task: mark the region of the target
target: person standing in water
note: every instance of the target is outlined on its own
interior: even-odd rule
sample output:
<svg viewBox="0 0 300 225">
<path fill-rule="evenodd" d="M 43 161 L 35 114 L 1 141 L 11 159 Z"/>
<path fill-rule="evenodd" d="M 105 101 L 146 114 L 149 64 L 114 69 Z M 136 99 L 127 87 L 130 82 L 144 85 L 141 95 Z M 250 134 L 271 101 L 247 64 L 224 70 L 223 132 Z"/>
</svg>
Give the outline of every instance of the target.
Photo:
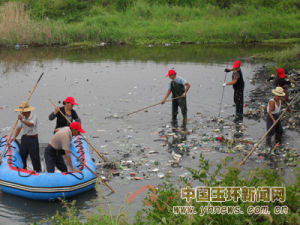
<svg viewBox="0 0 300 225">
<path fill-rule="evenodd" d="M 234 90 L 234 102 L 236 107 L 235 118 L 234 122 L 237 123 L 243 122 L 243 115 L 244 95 L 244 85 L 245 85 L 242 72 L 240 66 L 241 66 L 241 62 L 238 60 L 233 64 L 233 68 L 231 69 L 226 68 L 225 71 L 225 72 L 229 72 L 233 71 L 232 76 L 232 81 L 227 83 L 224 83 L 223 86 L 224 87 L 228 85 L 232 85 Z"/>
<path fill-rule="evenodd" d="M 52 112 L 49 116 L 49 120 L 53 120 L 57 117 L 55 131 L 56 133 L 57 129 L 62 127 L 69 126 L 69 123 L 64 116 L 59 113 L 59 109 L 71 122 L 76 121 L 80 123 L 81 123 L 81 121 L 77 114 L 75 110 L 73 109 L 74 105 L 78 105 L 73 97 L 69 96 L 63 101 L 64 106 L 59 108 L 58 106 L 56 107 L 55 108 L 54 112 Z"/>
<path fill-rule="evenodd" d="M 183 119 L 183 128 L 185 128 L 187 120 L 187 110 L 186 95 L 188 91 L 190 88 L 190 84 L 185 80 L 181 77 L 177 75 L 176 71 L 174 69 L 170 69 L 166 77 L 168 77 L 171 79 L 170 83 L 169 83 L 167 92 L 165 96 L 161 102 L 161 104 L 164 104 L 171 93 L 172 93 L 172 98 L 178 98 L 173 100 L 172 101 L 172 124 L 175 128 L 177 125 L 177 121 L 178 107 L 180 107 L 182 113 Z"/>
<path fill-rule="evenodd" d="M 269 100 L 267 108 L 267 118 L 266 125 L 268 131 L 278 118 L 279 119 L 282 102 L 286 104 L 288 108 L 288 106 L 286 102 L 284 97 L 285 95 L 284 91 L 282 87 L 277 87 L 271 91 L 273 92 L 274 96 L 273 98 Z M 280 120 L 279 120 L 275 126 L 269 133 L 266 138 L 266 143 L 267 147 L 271 147 L 271 139 L 275 132 L 275 141 L 277 144 L 281 144 L 282 140 L 283 128 L 282 128 Z"/>
</svg>

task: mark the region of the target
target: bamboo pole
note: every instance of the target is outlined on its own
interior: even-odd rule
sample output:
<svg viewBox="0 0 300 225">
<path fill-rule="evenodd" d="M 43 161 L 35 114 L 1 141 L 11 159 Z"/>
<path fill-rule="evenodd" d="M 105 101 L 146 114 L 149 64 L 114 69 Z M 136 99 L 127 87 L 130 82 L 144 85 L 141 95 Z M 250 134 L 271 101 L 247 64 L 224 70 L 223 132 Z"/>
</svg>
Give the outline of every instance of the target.
<svg viewBox="0 0 300 225">
<path fill-rule="evenodd" d="M 144 107 L 133 112 L 127 114 L 126 116 L 128 116 L 141 111 L 147 109 L 158 105 L 162 103 L 160 102 L 149 106 Z M 167 102 L 177 99 L 182 98 L 181 96 L 167 100 L 165 101 Z"/>
<path fill-rule="evenodd" d="M 263 136 L 254 146 L 247 156 L 241 161 L 240 166 L 244 165 L 247 160 L 252 154 L 255 150 L 261 143 L 264 139 L 271 131 L 276 125 L 285 114 L 287 112 L 288 108 L 279 116 L 279 117 L 268 130 Z M 299 96 L 300 93 L 298 93 L 291 101 L 289 105 L 290 107 L 294 102 L 295 101 L 296 101 L 298 96 Z"/>
<path fill-rule="evenodd" d="M 225 86 L 223 86 L 222 94 L 220 103 L 218 116 L 219 118 L 221 113 L 223 100 L 224 94 Z M 227 72 L 225 72 L 225 76 L 223 84 L 224 82 L 225 84 L 227 76 Z"/>
<path fill-rule="evenodd" d="M 19 119 L 17 119 L 13 127 L 13 128 L 10 133 L 4 149 L 0 157 L 0 166 L 2 162 L 2 159 L 6 151 L 8 145 L 10 141 L 10 139 L 14 132 L 18 123 Z M 40 76 L 30 93 L 25 103 L 27 104 L 31 98 L 38 85 L 39 82 L 44 74 L 44 71 Z M 20 114 L 22 113 L 21 111 Z"/>
<path fill-rule="evenodd" d="M 90 146 L 103 160 L 104 162 L 108 162 L 107 161 L 101 153 L 93 146 L 83 134 L 81 134 L 81 135 Z M 60 109 L 59 110 L 59 111 L 64 118 L 70 123 L 72 122 L 64 115 Z M 50 103 L 54 106 L 57 107 L 57 105 L 50 99 L 49 98 Z"/>
<path fill-rule="evenodd" d="M 89 170 L 104 184 L 113 192 L 115 192 L 113 188 L 107 183 L 99 176 L 89 167 L 83 162 L 83 160 L 76 156 L 73 152 L 68 150 L 73 156 L 77 159 Z"/>
</svg>

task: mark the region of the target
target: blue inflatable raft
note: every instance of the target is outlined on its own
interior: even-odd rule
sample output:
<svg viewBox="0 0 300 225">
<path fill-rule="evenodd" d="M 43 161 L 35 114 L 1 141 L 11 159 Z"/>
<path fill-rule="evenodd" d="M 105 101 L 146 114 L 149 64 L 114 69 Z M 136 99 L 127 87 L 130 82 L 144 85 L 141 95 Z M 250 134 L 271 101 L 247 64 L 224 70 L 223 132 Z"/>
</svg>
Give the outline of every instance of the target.
<svg viewBox="0 0 300 225">
<path fill-rule="evenodd" d="M 7 147 L 0 166 L 0 188 L 4 192 L 30 199 L 43 200 L 47 200 L 61 198 L 66 198 L 77 195 L 81 193 L 89 190 L 95 187 L 96 177 L 88 168 L 71 154 L 70 155 L 72 162 L 74 168 L 82 170 L 82 173 L 37 173 L 33 171 L 23 169 L 23 163 L 19 151 L 18 143 L 14 142 L 8 147 Z M 96 167 L 91 158 L 88 145 L 84 139 L 80 136 L 77 136 L 72 139 L 70 150 L 88 166 L 92 170 L 96 173 Z M 8 137 L 2 137 L 0 140 L 0 155 L 5 148 Z"/>
</svg>

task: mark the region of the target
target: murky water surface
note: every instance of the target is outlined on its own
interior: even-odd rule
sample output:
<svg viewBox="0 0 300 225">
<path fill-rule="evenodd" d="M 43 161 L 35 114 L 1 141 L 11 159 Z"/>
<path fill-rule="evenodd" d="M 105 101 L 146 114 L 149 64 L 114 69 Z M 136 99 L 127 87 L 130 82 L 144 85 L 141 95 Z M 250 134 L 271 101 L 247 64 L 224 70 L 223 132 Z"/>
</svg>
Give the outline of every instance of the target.
<svg viewBox="0 0 300 225">
<path fill-rule="evenodd" d="M 148 171 L 155 168 L 159 168 L 159 173 L 164 174 L 171 170 L 171 179 L 175 180 L 181 175 L 186 176 L 186 167 L 197 167 L 199 152 L 203 152 L 204 156 L 215 164 L 228 155 L 237 161 L 242 158 L 242 154 L 226 154 L 212 150 L 204 151 L 200 147 L 188 156 L 183 156 L 180 163 L 181 167 L 175 168 L 170 166 L 171 155 L 160 139 L 159 131 L 168 130 L 169 123 L 171 116 L 171 103 L 167 103 L 122 119 L 110 119 L 105 117 L 125 115 L 142 107 L 160 102 L 166 93 L 169 79 L 164 76 L 170 68 L 175 68 L 178 74 L 187 80 L 192 85 L 187 97 L 189 122 L 186 129 L 196 129 L 196 134 L 188 135 L 187 139 L 211 132 L 210 121 L 211 117 L 218 114 L 224 78 L 224 67 L 231 67 L 236 58 L 243 60 L 242 69 L 246 83 L 245 96 L 246 101 L 251 90 L 255 88 L 250 82 L 256 69 L 262 66 L 264 62 L 250 62 L 247 58 L 257 52 L 277 50 L 273 47 L 253 46 L 196 46 L 189 45 L 173 47 L 115 47 L 96 49 L 24 49 L 16 50 L 0 49 L 0 136 L 8 134 L 16 119 L 17 114 L 13 111 L 21 101 L 25 100 L 34 84 L 41 73 L 45 73 L 29 104 L 36 107 L 35 111 L 39 119 L 39 138 L 41 143 L 47 143 L 52 135 L 55 123 L 48 120 L 48 115 L 54 109 L 47 99 L 60 103 L 67 96 L 74 96 L 79 105 L 75 108 L 81 119 L 83 128 L 87 131 L 86 137 L 111 161 L 126 160 L 132 160 L 135 166 L 121 171 L 121 175 L 111 178 L 109 183 L 116 190 L 116 194 L 109 195 L 109 190 L 104 186 L 100 186 L 101 193 L 94 190 L 74 198 L 80 210 L 93 211 L 99 204 L 98 199 L 102 198 L 102 204 L 117 209 L 123 205 L 128 192 L 133 192 L 147 184 L 157 185 L 163 181 L 154 173 Z M 28 224 L 54 215 L 57 210 L 62 211 L 61 203 L 57 202 L 47 202 L 33 201 L 6 194 L 0 192 L 0 224 Z M 245 138 L 257 140 L 265 133 L 265 121 L 244 120 L 246 130 Z M 224 94 L 222 117 L 228 117 L 234 113 L 233 100 L 233 91 L 231 87 L 226 87 Z M 144 194 L 135 199 L 131 205 L 129 214 L 131 218 L 142 205 Z M 293 137 L 298 135 L 288 131 L 286 141 L 295 146 L 299 145 L 299 140 Z M 266 163 L 257 163 L 252 159 L 245 165 L 246 169 L 257 167 L 267 167 Z M 143 180 L 129 180 L 129 172 L 135 172 Z M 98 173 L 102 173 L 102 166 L 101 161 L 95 153 L 94 157 L 99 167 Z M 293 182 L 293 176 L 287 176 L 287 182 Z M 286 173 L 292 174 L 292 169 L 286 168 Z M 227 81 L 231 79 L 228 74 Z"/>
</svg>

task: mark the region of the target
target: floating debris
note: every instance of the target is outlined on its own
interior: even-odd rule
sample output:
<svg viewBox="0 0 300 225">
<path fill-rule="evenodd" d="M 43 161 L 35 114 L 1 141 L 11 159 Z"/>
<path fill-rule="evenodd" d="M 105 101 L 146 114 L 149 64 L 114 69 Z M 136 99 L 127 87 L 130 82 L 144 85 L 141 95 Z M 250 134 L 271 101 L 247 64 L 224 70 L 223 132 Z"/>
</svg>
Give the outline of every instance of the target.
<svg viewBox="0 0 300 225">
<path fill-rule="evenodd" d="M 158 172 L 159 170 L 159 168 L 155 168 L 151 170 L 149 171 L 151 172 Z"/>
<path fill-rule="evenodd" d="M 131 177 L 135 177 L 136 175 L 136 173 L 135 172 L 131 172 L 130 175 Z"/>
<path fill-rule="evenodd" d="M 158 154 L 160 152 L 156 151 L 149 151 L 148 154 Z"/>
<path fill-rule="evenodd" d="M 158 175 L 157 176 L 161 179 L 165 177 L 166 176 L 162 173 L 158 173 Z"/>
</svg>

